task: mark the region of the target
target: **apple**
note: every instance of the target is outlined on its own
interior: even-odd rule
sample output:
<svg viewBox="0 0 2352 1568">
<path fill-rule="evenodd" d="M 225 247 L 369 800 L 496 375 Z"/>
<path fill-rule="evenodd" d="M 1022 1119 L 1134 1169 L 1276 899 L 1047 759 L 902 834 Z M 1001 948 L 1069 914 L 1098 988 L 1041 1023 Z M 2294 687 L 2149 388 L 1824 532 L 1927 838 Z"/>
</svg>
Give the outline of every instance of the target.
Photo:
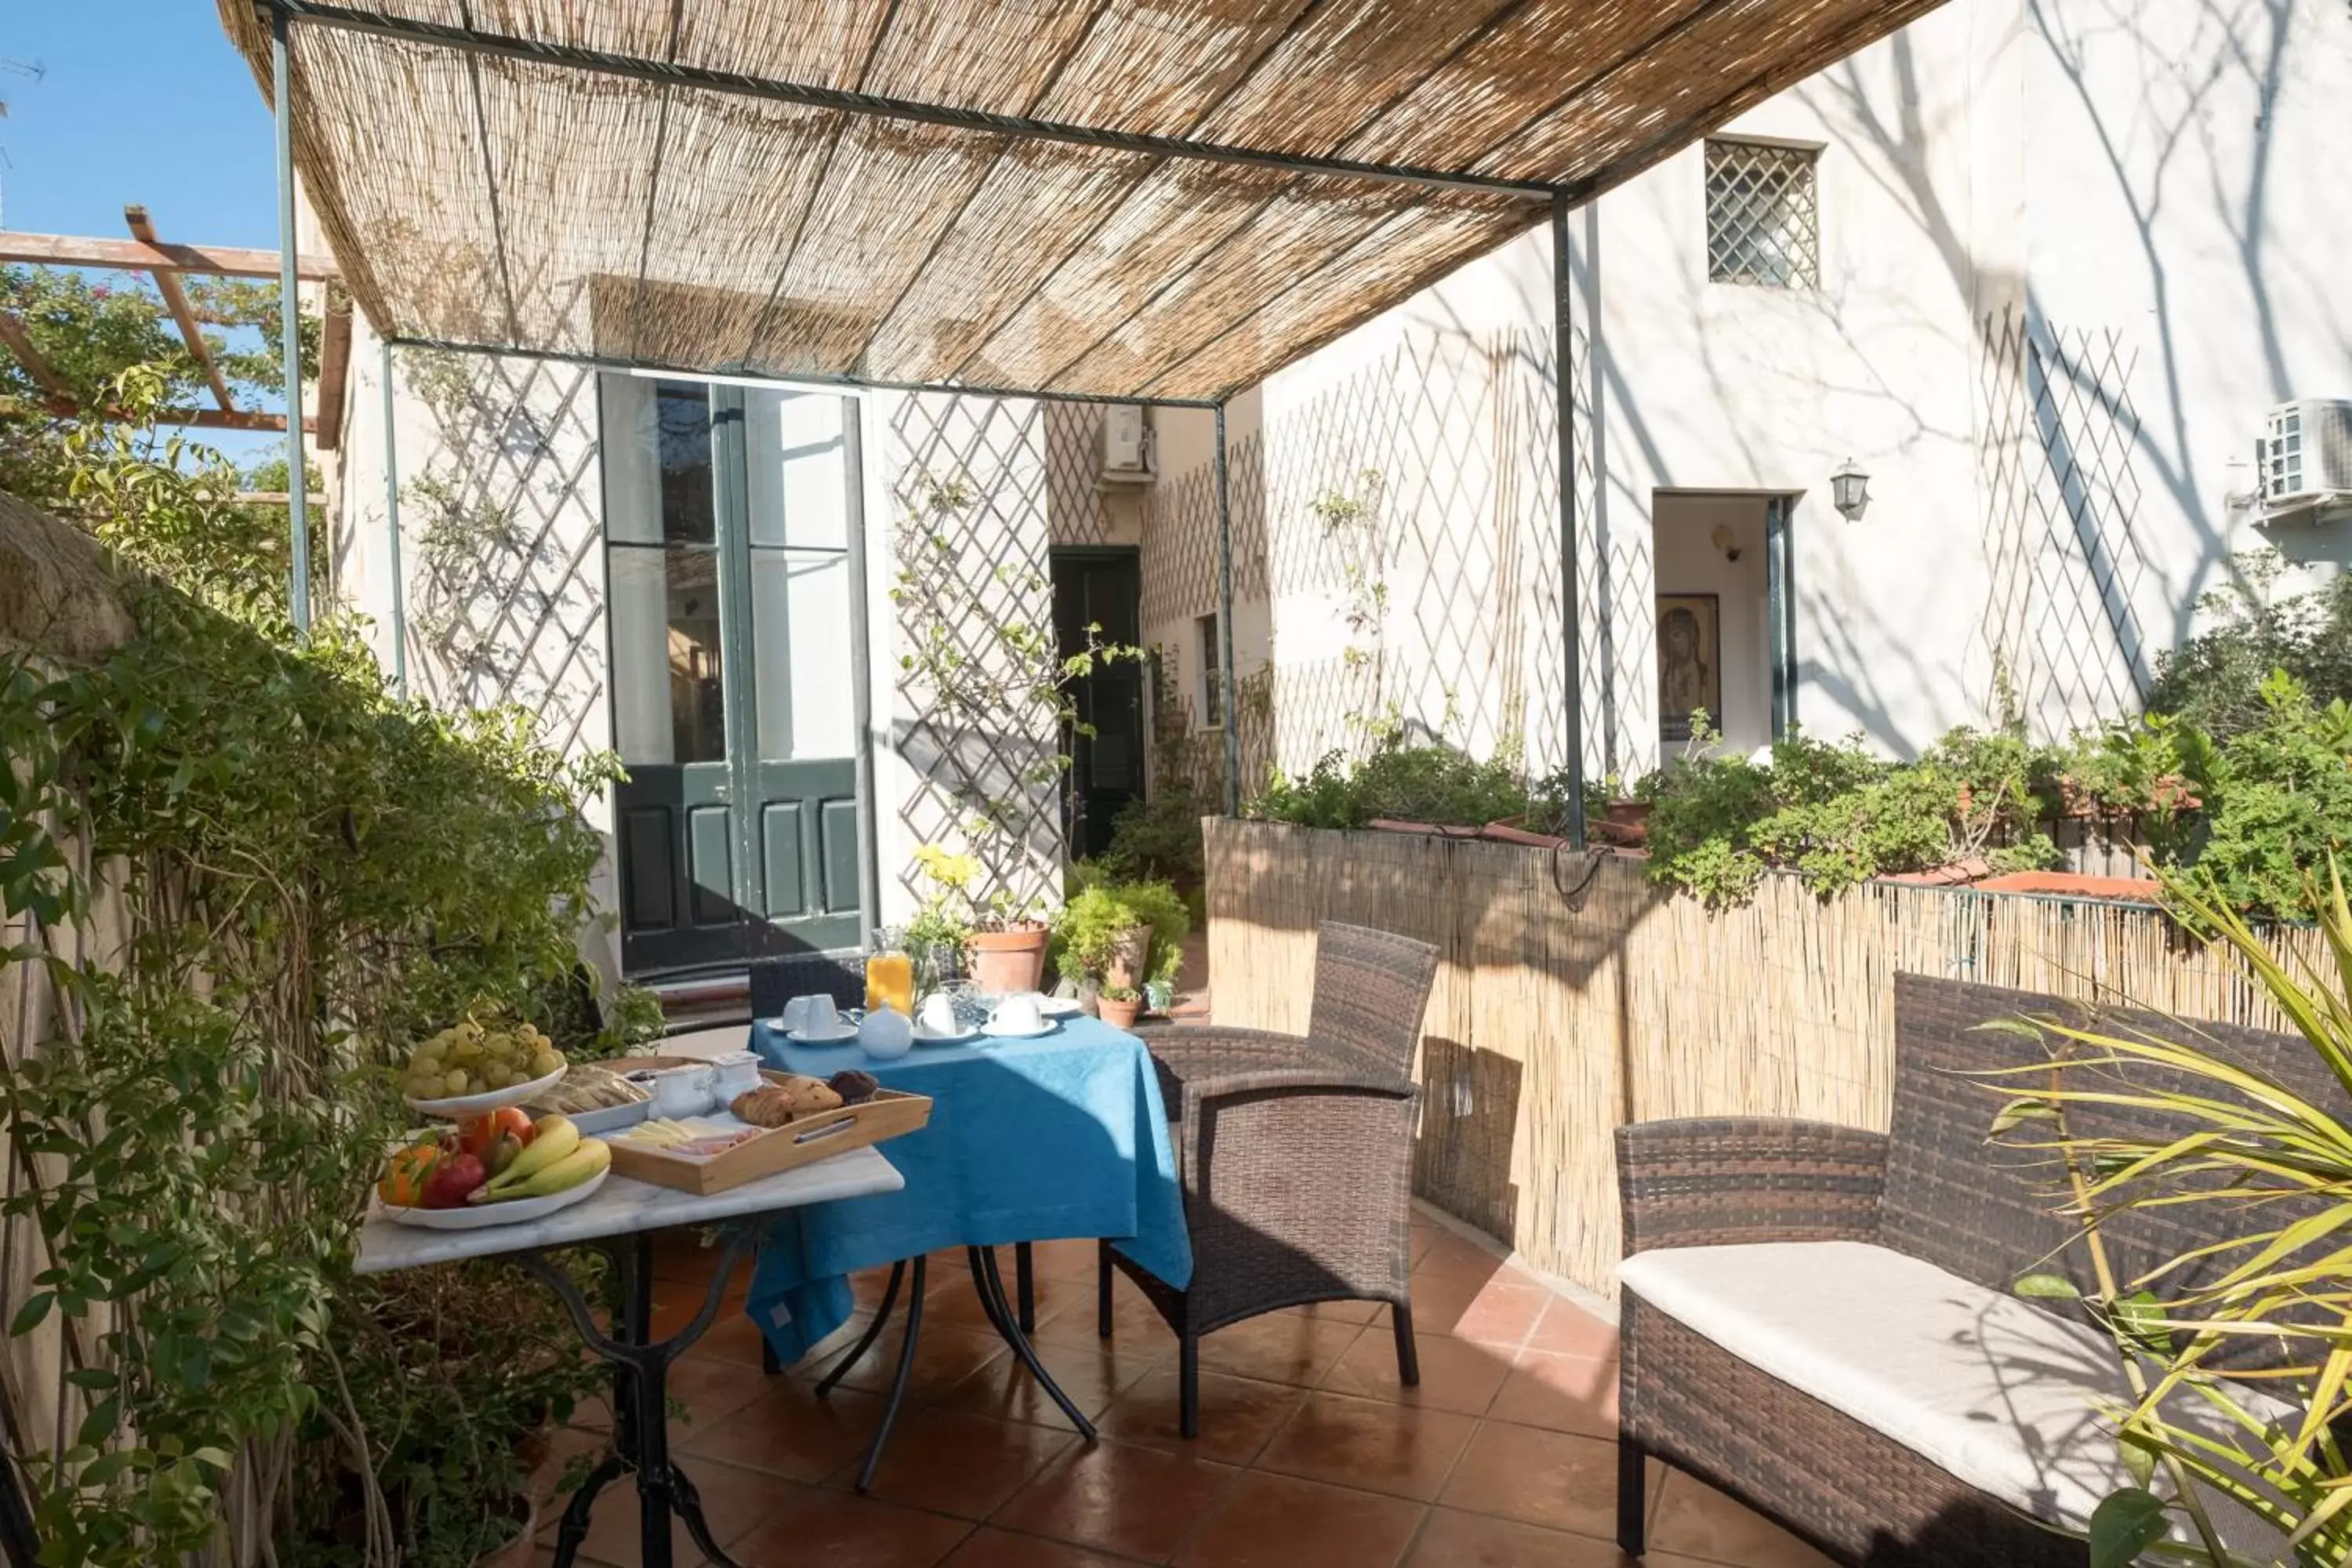
<svg viewBox="0 0 2352 1568">
<path fill-rule="evenodd" d="M 423 1195 L 423 1206 L 429 1208 L 452 1208 L 463 1205 L 469 1194 L 488 1179 L 488 1173 L 481 1161 L 473 1154 L 460 1152 L 446 1155 L 436 1163 L 425 1182 Z"/>
</svg>

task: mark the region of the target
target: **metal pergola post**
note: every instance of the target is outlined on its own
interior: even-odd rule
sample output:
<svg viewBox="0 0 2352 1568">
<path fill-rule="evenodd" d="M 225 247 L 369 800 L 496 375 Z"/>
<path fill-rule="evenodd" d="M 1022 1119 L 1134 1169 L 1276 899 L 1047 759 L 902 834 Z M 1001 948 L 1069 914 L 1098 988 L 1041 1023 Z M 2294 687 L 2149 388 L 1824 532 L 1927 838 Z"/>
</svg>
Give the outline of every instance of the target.
<svg viewBox="0 0 2352 1568">
<path fill-rule="evenodd" d="M 273 89 L 279 196 L 282 361 L 287 412 L 288 488 L 290 547 L 290 612 L 296 632 L 307 635 L 311 620 L 307 503 L 309 483 L 303 436 L 303 405 L 300 347 L 300 306 L 298 279 L 296 176 L 292 149 L 292 112 L 287 12 L 274 7 L 271 14 Z"/>
<path fill-rule="evenodd" d="M 382 342 L 382 414 L 383 425 L 383 457 L 391 596 L 391 621 L 395 694 L 404 700 L 407 694 L 405 658 L 405 584 L 403 566 L 399 479 L 395 423 L 394 361 L 393 342 L 387 338 Z"/>
<path fill-rule="evenodd" d="M 1573 306 L 1570 251 L 1571 202 L 1565 193 L 1558 193 L 1552 201 L 1551 222 L 1554 300 L 1561 617 L 1564 667 L 1564 763 L 1568 778 L 1566 836 L 1572 848 L 1580 852 L 1588 847 L 1583 770 L 1582 684 L 1574 426 Z"/>
<path fill-rule="evenodd" d="M 1223 723 L 1225 768 L 1225 815 L 1239 816 L 1241 791 L 1237 668 L 1234 651 L 1233 544 L 1226 404 L 1221 400 L 1214 406 L 1213 479 L 1217 521 L 1220 596 L 1219 626 Z"/>
</svg>

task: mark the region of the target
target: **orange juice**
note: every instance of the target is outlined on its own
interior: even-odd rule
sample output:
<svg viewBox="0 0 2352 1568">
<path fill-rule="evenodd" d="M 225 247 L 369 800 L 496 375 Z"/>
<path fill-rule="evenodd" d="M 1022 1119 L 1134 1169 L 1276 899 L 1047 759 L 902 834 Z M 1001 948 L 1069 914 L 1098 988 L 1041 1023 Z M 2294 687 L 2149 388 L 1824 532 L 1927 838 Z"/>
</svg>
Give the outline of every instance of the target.
<svg viewBox="0 0 2352 1568">
<path fill-rule="evenodd" d="M 914 1003 L 914 980 L 912 960 L 905 952 L 891 951 L 871 954 L 866 960 L 865 1005 L 868 1012 L 883 1006 L 890 1006 L 904 1016 L 912 1016 Z"/>
</svg>

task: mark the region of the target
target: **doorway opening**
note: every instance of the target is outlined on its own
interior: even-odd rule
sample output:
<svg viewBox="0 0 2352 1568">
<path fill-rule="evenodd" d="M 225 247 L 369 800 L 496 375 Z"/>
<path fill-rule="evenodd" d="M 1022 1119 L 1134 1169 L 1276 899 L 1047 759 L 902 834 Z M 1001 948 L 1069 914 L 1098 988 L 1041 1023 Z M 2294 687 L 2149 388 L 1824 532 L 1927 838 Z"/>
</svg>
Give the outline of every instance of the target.
<svg viewBox="0 0 2352 1568">
<path fill-rule="evenodd" d="M 1772 492 L 1660 490 L 1653 492 L 1653 556 L 1656 599 L 1654 628 L 1659 755 L 1670 759 L 1689 742 L 1701 712 L 1727 753 L 1750 754 L 1785 736 L 1796 721 L 1797 668 L 1790 521 L 1795 498 Z"/>
<path fill-rule="evenodd" d="M 1097 664 L 1088 674 L 1072 679 L 1070 692 L 1079 728 L 1064 738 L 1071 764 L 1065 781 L 1062 806 L 1065 842 L 1073 859 L 1096 857 L 1107 850 L 1118 812 L 1146 793 L 1144 666 L 1135 659 Z M 1060 655 L 1066 659 L 1087 649 L 1090 635 L 1102 643 L 1129 647 L 1140 646 L 1140 552 L 1135 547 L 1059 547 L 1049 553 L 1055 629 Z"/>
</svg>

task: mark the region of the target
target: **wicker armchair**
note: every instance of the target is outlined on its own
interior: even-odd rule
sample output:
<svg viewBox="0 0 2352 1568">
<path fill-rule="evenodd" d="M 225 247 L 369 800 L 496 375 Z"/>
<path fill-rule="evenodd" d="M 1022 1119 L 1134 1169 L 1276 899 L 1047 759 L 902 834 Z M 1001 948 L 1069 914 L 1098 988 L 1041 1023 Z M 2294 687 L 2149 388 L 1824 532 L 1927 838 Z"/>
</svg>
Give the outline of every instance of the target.
<svg viewBox="0 0 2352 1568">
<path fill-rule="evenodd" d="M 1435 949 L 1413 940 L 1328 922 L 1319 931 L 1311 1020 L 1307 1037 L 1210 1026 L 1178 1026 L 1150 1035 L 1182 1182 L 1195 1269 L 1186 1288 L 1172 1288 L 1103 1244 L 1098 1332 L 1111 1334 L 1111 1266 L 1127 1272 L 1180 1338 L 1182 1435 L 1197 1436 L 1199 1343 L 1202 1335 L 1265 1312 L 1326 1300 L 1370 1300 L 1391 1306 L 1402 1382 L 1418 1383 L 1408 1279 L 1412 1130 L 1416 1091 L 1410 1071 L 1438 960 Z"/>
</svg>

